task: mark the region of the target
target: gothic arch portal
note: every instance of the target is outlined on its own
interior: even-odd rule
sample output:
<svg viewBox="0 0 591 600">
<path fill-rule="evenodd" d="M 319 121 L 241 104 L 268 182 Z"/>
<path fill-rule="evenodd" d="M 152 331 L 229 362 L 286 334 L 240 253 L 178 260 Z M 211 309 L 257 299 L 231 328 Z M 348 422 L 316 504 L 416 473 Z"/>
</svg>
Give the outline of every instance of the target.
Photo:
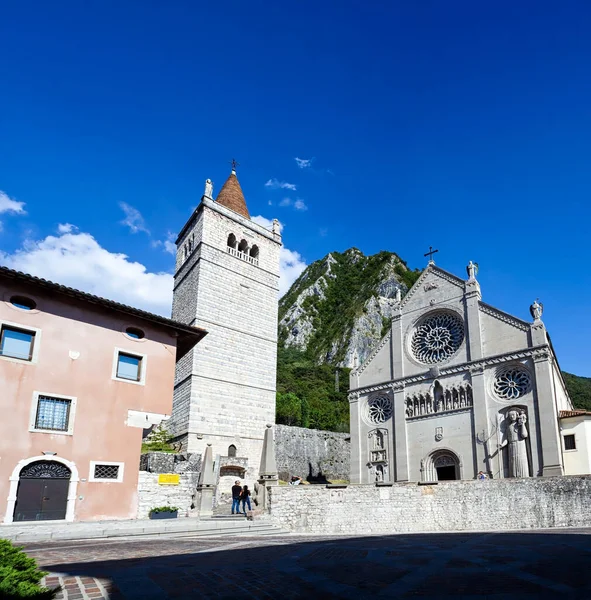
<svg viewBox="0 0 591 600">
<path fill-rule="evenodd" d="M 69 480 L 65 521 L 74 521 L 74 512 L 79 476 L 78 470 L 75 463 L 54 455 L 41 455 L 21 460 L 15 467 L 9 479 L 10 486 L 4 523 L 12 523 L 14 518 L 14 514 L 21 471 L 30 465 L 37 462 L 60 463 L 66 467 L 71 473 Z"/>
<path fill-rule="evenodd" d="M 457 454 L 450 449 L 444 448 L 431 452 L 425 459 L 421 461 L 421 481 L 426 482 L 430 482 L 456 480 L 462 479 L 462 467 L 461 462 Z"/>
</svg>

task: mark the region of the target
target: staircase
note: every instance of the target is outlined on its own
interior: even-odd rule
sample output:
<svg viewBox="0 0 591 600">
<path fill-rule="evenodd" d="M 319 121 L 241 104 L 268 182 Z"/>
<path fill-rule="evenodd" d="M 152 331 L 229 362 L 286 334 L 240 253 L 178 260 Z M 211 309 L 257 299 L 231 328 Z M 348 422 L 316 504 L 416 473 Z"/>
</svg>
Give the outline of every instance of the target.
<svg viewBox="0 0 591 600">
<path fill-rule="evenodd" d="M 244 515 L 230 515 L 226 513 L 208 518 L 184 518 L 165 520 L 142 520 L 58 523 L 45 524 L 40 523 L 3 525 L 0 529 L 0 537 L 17 542 L 42 542 L 68 540 L 129 538 L 137 539 L 164 536 L 168 538 L 191 538 L 213 536 L 266 535 L 283 535 L 288 533 L 265 518 L 248 521 Z"/>
</svg>

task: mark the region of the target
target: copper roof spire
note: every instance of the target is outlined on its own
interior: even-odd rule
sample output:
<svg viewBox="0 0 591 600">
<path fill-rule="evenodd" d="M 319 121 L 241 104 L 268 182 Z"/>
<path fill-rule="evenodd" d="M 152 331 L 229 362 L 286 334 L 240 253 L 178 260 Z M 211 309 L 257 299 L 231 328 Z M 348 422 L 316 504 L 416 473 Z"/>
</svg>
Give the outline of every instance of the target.
<svg viewBox="0 0 591 600">
<path fill-rule="evenodd" d="M 236 167 L 238 164 L 233 158 L 231 162 L 232 170 L 230 175 L 220 190 L 216 199 L 216 202 L 228 208 L 249 219 L 250 217 L 242 190 L 236 175 Z"/>
</svg>

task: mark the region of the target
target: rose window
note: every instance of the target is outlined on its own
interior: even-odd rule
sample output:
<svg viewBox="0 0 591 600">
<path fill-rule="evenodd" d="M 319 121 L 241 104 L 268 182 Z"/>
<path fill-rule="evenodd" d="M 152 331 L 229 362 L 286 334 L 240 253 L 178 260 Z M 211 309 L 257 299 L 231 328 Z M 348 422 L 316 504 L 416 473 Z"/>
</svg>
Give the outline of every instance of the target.
<svg viewBox="0 0 591 600">
<path fill-rule="evenodd" d="M 510 400 L 516 399 L 526 394 L 530 388 L 530 378 L 529 374 L 525 369 L 518 367 L 512 367 L 504 369 L 497 373 L 494 383 L 494 390 L 496 395 L 500 398 Z"/>
<path fill-rule="evenodd" d="M 376 397 L 368 401 L 364 408 L 364 416 L 366 421 L 372 424 L 381 424 L 387 421 L 392 415 L 393 410 L 392 408 L 392 404 L 389 398 L 385 397 Z"/>
<path fill-rule="evenodd" d="M 464 336 L 464 327 L 460 317 L 448 312 L 443 312 L 432 315 L 423 320 L 412 335 L 411 344 L 412 353 L 416 359 L 425 364 L 432 364 L 441 362 L 452 356 L 462 344 Z"/>
</svg>

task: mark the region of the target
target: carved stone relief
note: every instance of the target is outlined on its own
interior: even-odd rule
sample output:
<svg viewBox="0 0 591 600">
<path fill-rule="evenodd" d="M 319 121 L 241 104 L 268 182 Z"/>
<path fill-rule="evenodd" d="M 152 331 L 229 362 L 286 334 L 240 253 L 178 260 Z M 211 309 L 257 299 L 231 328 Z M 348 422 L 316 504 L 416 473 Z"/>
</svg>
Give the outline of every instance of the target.
<svg viewBox="0 0 591 600">
<path fill-rule="evenodd" d="M 405 401 L 407 418 L 412 418 L 454 411 L 472 407 L 473 403 L 473 396 L 471 384 L 458 384 L 444 389 L 439 382 L 436 382 L 430 392 L 408 395 Z"/>
</svg>

